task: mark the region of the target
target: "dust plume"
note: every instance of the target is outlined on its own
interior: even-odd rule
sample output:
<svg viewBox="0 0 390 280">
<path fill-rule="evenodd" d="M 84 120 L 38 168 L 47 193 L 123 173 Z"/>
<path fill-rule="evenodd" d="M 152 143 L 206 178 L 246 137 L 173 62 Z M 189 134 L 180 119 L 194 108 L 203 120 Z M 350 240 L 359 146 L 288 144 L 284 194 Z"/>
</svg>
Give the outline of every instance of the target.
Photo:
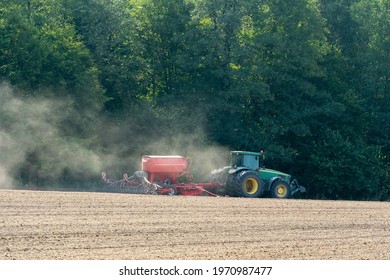
<svg viewBox="0 0 390 280">
<path fill-rule="evenodd" d="M 85 177 L 101 169 L 99 156 L 92 150 L 88 148 L 81 140 L 74 137 L 65 137 L 62 131 L 69 129 L 67 122 L 74 114 L 71 108 L 71 100 L 63 100 L 36 98 L 19 98 L 17 92 L 6 84 L 1 84 L 0 89 L 0 187 L 6 188 L 22 184 L 54 183 L 60 181 L 65 181 L 69 176 L 78 178 Z"/>
<path fill-rule="evenodd" d="M 194 175 L 194 180 L 203 181 L 211 170 L 227 165 L 229 162 L 229 151 L 227 147 L 223 147 L 209 142 L 201 120 L 193 121 L 196 119 L 191 117 L 181 117 L 182 123 L 172 122 L 168 121 L 161 116 L 154 118 L 150 109 L 143 106 L 140 109 L 144 114 L 135 111 L 119 122 L 105 122 L 104 129 L 99 130 L 105 134 L 101 136 L 102 141 L 102 145 L 106 147 L 103 168 L 108 173 L 110 178 L 120 178 L 125 171 L 130 174 L 135 171 L 141 169 L 141 157 L 145 155 L 176 155 L 191 158 L 192 165 L 190 171 Z M 147 118 L 142 114 L 148 115 L 148 122 L 140 121 Z M 191 122 L 191 124 L 185 124 L 186 121 Z M 168 111 L 172 113 L 173 109 Z"/>
<path fill-rule="evenodd" d="M 210 143 L 203 127 L 204 116 L 192 110 L 188 110 L 193 116 L 184 111 L 185 116 L 172 114 L 183 114 L 183 110 L 174 108 L 159 110 L 148 105 L 136 107 L 124 117 L 119 118 L 75 109 L 74 100 L 67 98 L 59 98 L 38 97 L 46 94 L 30 94 L 34 97 L 24 95 L 7 84 L 0 84 L 0 188 L 21 187 L 40 187 L 44 186 L 59 187 L 67 187 L 79 184 L 83 189 L 86 185 L 90 188 L 101 186 L 100 175 L 101 171 L 107 171 L 111 177 L 120 179 L 125 172 L 130 174 L 141 168 L 141 156 L 146 155 L 178 155 L 192 158 L 192 172 L 197 180 L 202 180 L 211 170 L 227 164 L 229 155 L 228 149 Z M 176 119 L 181 119 L 182 123 L 177 123 Z"/>
</svg>

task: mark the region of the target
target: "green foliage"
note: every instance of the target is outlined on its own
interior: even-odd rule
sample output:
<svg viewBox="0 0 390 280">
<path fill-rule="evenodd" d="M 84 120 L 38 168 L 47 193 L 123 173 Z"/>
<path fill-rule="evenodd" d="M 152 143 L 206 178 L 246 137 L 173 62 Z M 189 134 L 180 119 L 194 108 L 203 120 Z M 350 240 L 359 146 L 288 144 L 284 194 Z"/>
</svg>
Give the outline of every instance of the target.
<svg viewBox="0 0 390 280">
<path fill-rule="evenodd" d="M 23 90 L 13 92 L 26 100 L 44 96 L 64 101 L 64 116 L 52 119 L 59 132 L 58 137 L 70 140 L 68 147 L 75 147 L 78 139 L 94 150 L 109 152 L 112 145 L 120 146 L 124 157 L 144 151 L 167 153 L 175 151 L 188 152 L 190 146 L 200 146 L 214 143 L 231 149 L 266 150 L 268 166 L 293 174 L 308 190 L 308 197 L 338 199 L 390 199 L 390 144 L 389 43 L 389 0 L 298 0 L 291 3 L 279 0 L 211 0 L 84 0 L 16 0 L 0 2 L 0 78 Z M 49 156 L 43 156 L 44 145 L 28 152 L 22 168 L 24 181 L 34 181 L 39 171 L 55 163 Z M 57 164 L 55 173 L 65 172 L 63 177 L 73 180 L 82 177 L 68 165 Z M 110 137 L 97 125 L 106 120 L 119 128 L 109 128 Z M 96 113 L 103 105 L 105 109 L 98 118 Z"/>
<path fill-rule="evenodd" d="M 187 83 L 191 78 L 193 66 L 191 62 L 191 55 L 188 51 L 189 45 L 194 42 L 190 41 L 193 32 L 194 32 L 190 14 L 192 6 L 184 1 L 180 0 L 165 1 L 161 0 L 151 0 L 147 1 L 130 1 L 134 6 L 132 11 L 136 24 L 136 37 L 144 49 L 140 55 L 145 63 L 145 68 L 143 72 L 142 83 L 143 88 L 141 93 L 148 98 L 153 98 L 157 95 L 171 95 L 182 94 L 189 90 Z"/>
<path fill-rule="evenodd" d="M 109 99 L 105 104 L 106 108 L 112 111 L 121 112 L 127 106 L 131 106 L 135 101 L 139 91 L 141 90 L 139 84 L 145 74 L 144 70 L 145 65 L 139 57 L 142 47 L 136 40 L 135 35 L 135 26 L 134 21 L 130 13 L 131 6 L 128 1 L 116 0 L 105 1 L 101 0 L 88 0 L 84 1 L 70 0 L 63 0 L 64 5 L 73 20 L 73 24 L 84 44 L 91 54 L 99 71 L 99 81 L 106 91 L 106 95 Z"/>
<path fill-rule="evenodd" d="M 389 194 L 386 184 L 388 183 L 388 175 L 384 171 L 384 165 L 379 146 L 369 146 L 360 140 L 351 139 L 337 131 L 326 129 L 321 140 L 313 143 L 311 153 L 308 157 L 306 173 L 311 175 L 307 179 L 312 187 L 309 191 L 312 196 L 320 198 L 343 199 L 360 199 L 365 200 L 374 198 L 377 199 L 387 199 Z"/>
<path fill-rule="evenodd" d="M 77 97 L 75 102 L 81 107 L 91 104 L 95 105 L 104 102 L 103 92 L 97 79 L 97 70 L 88 51 L 80 40 L 73 26 L 64 16 L 65 12 L 59 0 L 32 0 L 28 1 L 2 2 L 0 9 L 2 16 L 0 27 L 1 36 L 0 57 L 0 76 L 14 84 L 26 89 L 35 90 L 45 88 L 50 88 L 56 91 Z"/>
</svg>

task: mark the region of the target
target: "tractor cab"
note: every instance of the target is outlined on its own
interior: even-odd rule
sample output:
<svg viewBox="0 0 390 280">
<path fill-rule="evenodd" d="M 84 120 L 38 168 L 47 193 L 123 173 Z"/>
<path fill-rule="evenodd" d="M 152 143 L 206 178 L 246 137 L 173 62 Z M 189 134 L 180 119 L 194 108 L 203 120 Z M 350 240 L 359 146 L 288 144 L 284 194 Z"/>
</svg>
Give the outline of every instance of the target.
<svg viewBox="0 0 390 280">
<path fill-rule="evenodd" d="M 255 170 L 259 169 L 262 165 L 264 157 L 265 156 L 261 153 L 252 152 L 240 151 L 231 151 L 231 162 L 230 166 L 234 168 L 244 167 L 249 169 L 251 170 Z"/>
</svg>

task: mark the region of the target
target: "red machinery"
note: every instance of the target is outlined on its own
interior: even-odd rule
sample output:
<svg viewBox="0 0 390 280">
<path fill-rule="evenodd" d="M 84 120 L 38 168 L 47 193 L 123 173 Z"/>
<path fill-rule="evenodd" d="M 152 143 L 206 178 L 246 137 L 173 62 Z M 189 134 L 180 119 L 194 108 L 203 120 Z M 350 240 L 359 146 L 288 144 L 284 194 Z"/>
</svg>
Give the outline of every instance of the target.
<svg viewBox="0 0 390 280">
<path fill-rule="evenodd" d="M 102 172 L 102 178 L 110 190 L 115 191 L 131 193 L 137 193 L 162 194 L 173 195 L 177 194 L 182 195 L 198 195 L 205 193 L 215 196 L 218 196 L 211 191 L 209 191 L 221 186 L 217 183 L 192 183 L 189 170 L 191 166 L 191 159 L 178 156 L 160 156 L 150 155 L 142 157 L 142 171 L 135 172 L 133 176 L 129 177 L 126 173 L 122 180 L 113 181 L 107 178 L 106 172 Z"/>
<path fill-rule="evenodd" d="M 186 158 L 179 156 L 142 156 L 142 171 L 146 171 L 148 173 L 149 181 L 153 183 L 156 179 L 159 182 L 166 180 L 170 180 L 171 184 L 177 184 L 177 179 L 186 175 L 189 175 L 189 169 L 191 165 L 191 161 L 190 158 Z"/>
</svg>

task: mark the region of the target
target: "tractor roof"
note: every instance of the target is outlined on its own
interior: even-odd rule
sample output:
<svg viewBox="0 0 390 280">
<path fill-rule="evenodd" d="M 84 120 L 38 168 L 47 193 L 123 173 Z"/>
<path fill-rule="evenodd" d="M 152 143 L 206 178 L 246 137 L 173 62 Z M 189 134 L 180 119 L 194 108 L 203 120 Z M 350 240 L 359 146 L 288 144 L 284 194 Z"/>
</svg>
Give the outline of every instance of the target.
<svg viewBox="0 0 390 280">
<path fill-rule="evenodd" d="M 260 153 L 255 152 L 243 151 L 232 151 L 229 153 L 234 154 L 238 154 L 247 155 L 260 156 Z"/>
</svg>

